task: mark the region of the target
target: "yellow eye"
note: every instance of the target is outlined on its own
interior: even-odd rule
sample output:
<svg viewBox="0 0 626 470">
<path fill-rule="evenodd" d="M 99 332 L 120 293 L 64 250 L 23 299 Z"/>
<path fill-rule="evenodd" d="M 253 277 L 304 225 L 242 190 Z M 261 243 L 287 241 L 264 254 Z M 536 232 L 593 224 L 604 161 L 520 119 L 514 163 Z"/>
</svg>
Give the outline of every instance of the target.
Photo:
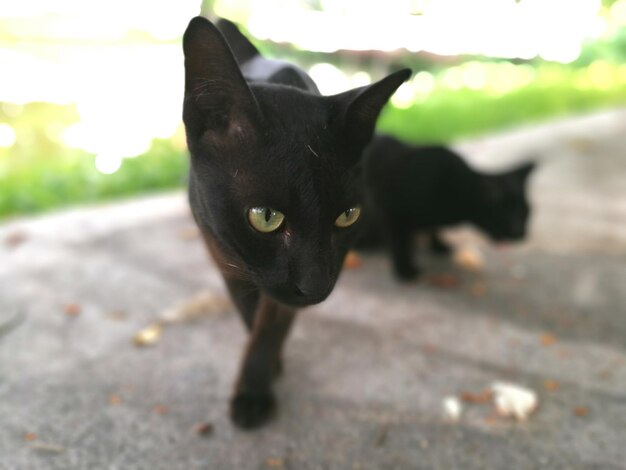
<svg viewBox="0 0 626 470">
<path fill-rule="evenodd" d="M 282 224 L 285 217 L 283 213 L 267 207 L 255 207 L 248 210 L 248 220 L 252 227 L 256 230 L 263 233 L 269 233 L 278 229 Z"/>
<path fill-rule="evenodd" d="M 358 220 L 361 211 L 360 207 L 353 207 L 342 212 L 336 220 L 335 223 L 336 227 L 344 228 L 348 227 L 354 224 Z"/>
</svg>

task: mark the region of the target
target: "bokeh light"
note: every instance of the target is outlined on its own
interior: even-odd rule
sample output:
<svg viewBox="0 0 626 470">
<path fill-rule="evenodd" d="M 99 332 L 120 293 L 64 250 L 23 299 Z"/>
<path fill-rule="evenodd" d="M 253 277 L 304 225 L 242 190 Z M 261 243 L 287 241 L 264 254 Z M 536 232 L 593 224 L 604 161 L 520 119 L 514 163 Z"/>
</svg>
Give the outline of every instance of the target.
<svg viewBox="0 0 626 470">
<path fill-rule="evenodd" d="M 176 2 L 138 0 L 131 2 L 114 1 L 104 2 L 65 0 L 35 1 L 26 2 L 3 2 L 0 6 L 0 24 L 3 28 L 3 35 L 13 40 L 10 47 L 0 47 L 0 60 L 4 69 L 12 72 L 0 74 L 0 102 L 22 105 L 35 101 L 76 106 L 80 120 L 65 130 L 51 129 L 52 134 L 60 135 L 64 144 L 99 156 L 95 159 L 96 168 L 109 174 L 120 168 L 122 158 L 140 155 L 148 150 L 154 138 L 170 138 L 180 125 L 183 86 L 182 61 L 179 39 L 189 19 L 199 12 L 199 2 L 188 0 Z"/>
<path fill-rule="evenodd" d="M 184 81 L 181 37 L 190 18 L 209 5 L 215 16 L 224 16 L 241 24 L 266 55 L 295 62 L 309 72 L 325 95 L 369 84 L 393 70 L 409 65 L 415 75 L 397 91 L 379 122 L 381 129 L 418 141 L 446 141 L 562 113 L 625 102 L 626 68 L 620 48 L 626 22 L 626 0 L 607 2 L 603 8 L 601 0 L 387 0 L 290 0 L 183 0 L 175 2 L 145 0 L 98 2 L 94 0 L 30 0 L 0 3 L 0 140 L 0 214 L 29 212 L 63 204 L 183 185 L 188 161 L 181 118 Z M 468 109 L 481 109 L 471 120 L 462 118 Z M 34 185 L 38 191 L 23 192 L 24 185 Z"/>
<path fill-rule="evenodd" d="M 400 0 L 374 1 L 337 0 L 321 2 L 323 12 L 302 7 L 298 2 L 288 3 L 277 0 L 248 0 L 245 9 L 231 5 L 239 2 L 218 1 L 216 5 L 218 12 L 245 21 L 255 37 L 279 42 L 290 42 L 303 49 L 327 52 L 342 50 L 375 50 L 390 51 L 405 48 L 413 52 L 426 51 L 443 55 L 473 54 L 493 57 L 529 59 L 536 57 L 566 63 L 578 58 L 584 39 L 599 37 L 607 26 L 600 16 L 601 0 L 523 0 L 441 0 L 425 2 L 411 2 Z M 615 4 L 616 14 L 621 14 L 621 5 Z"/>
<path fill-rule="evenodd" d="M 14 145 L 16 136 L 13 128 L 8 124 L 0 123 L 0 147 L 8 148 Z"/>
</svg>

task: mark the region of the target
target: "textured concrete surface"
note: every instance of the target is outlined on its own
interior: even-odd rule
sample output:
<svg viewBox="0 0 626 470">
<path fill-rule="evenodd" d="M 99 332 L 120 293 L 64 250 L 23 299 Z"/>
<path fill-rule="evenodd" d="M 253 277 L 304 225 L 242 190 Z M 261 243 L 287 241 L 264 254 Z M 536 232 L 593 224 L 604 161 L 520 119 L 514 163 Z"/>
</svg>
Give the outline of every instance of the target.
<svg viewBox="0 0 626 470">
<path fill-rule="evenodd" d="M 514 137 L 503 136 L 462 144 L 471 161 L 483 150 L 510 164 L 531 150 L 543 161 L 530 186 L 535 210 L 528 242 L 502 250 L 493 248 L 468 228 L 449 232 L 456 244 L 481 251 L 485 259 L 484 269 L 472 273 L 444 260 L 425 259 L 431 276 L 419 284 L 399 285 L 391 279 L 389 261 L 382 255 L 366 255 L 360 268 L 345 271 L 328 301 L 302 312 L 286 349 L 286 371 L 277 388 L 281 408 L 277 420 L 260 431 L 243 433 L 232 427 L 226 416 L 228 396 L 246 337 L 233 309 L 219 309 L 166 327 L 159 342 L 141 349 L 132 343 L 132 336 L 174 304 L 187 301 L 200 291 L 223 294 L 221 279 L 194 234 L 183 194 L 177 193 L 10 222 L 0 226 L 0 469 L 218 469 L 609 468 L 626 468 L 626 181 L 626 117 L 623 111 L 559 124 L 550 131 L 530 129 Z M 468 404 L 456 424 L 442 416 L 442 398 L 464 392 L 479 392 L 496 380 L 507 380 L 537 391 L 540 407 L 525 423 L 496 417 L 490 404 Z M 202 437 L 194 430 L 197 423 L 211 423 L 213 431 Z M 442 284 L 440 274 L 452 275 L 459 285 Z"/>
</svg>

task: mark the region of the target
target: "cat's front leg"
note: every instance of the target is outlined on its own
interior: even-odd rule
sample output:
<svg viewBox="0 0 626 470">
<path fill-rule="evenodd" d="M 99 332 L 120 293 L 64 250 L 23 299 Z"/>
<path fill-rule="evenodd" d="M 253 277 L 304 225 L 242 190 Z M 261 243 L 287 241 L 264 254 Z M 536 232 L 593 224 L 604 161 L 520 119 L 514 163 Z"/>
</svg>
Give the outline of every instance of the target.
<svg viewBox="0 0 626 470">
<path fill-rule="evenodd" d="M 418 277 L 420 272 L 413 259 L 413 232 L 409 229 L 396 224 L 388 224 L 388 241 L 391 254 L 394 272 L 397 278 L 404 281 L 410 281 Z"/>
<path fill-rule="evenodd" d="M 227 287 L 248 332 L 253 330 L 255 320 L 255 316 L 258 309 L 260 294 L 258 287 L 252 282 L 244 279 L 234 278 L 224 274 L 224 279 Z"/>
<path fill-rule="evenodd" d="M 429 234 L 429 244 L 430 250 L 434 253 L 438 255 L 449 255 L 452 251 L 451 246 L 441 238 L 440 234 L 435 230 L 430 230 L 428 236 Z"/>
<path fill-rule="evenodd" d="M 234 260 L 227 256 L 219 246 L 212 236 L 204 235 L 204 241 L 206 246 L 220 270 L 231 297 L 243 321 L 248 332 L 252 331 L 255 319 L 255 315 L 258 309 L 260 294 L 259 288 L 250 278 L 249 274 L 241 261 Z"/>
<path fill-rule="evenodd" d="M 272 389 L 272 383 L 280 363 L 282 348 L 296 314 L 295 309 L 285 306 L 262 294 L 259 303 L 252 328 L 233 396 L 230 405 L 230 412 L 231 418 L 235 424 L 242 428 L 249 429 L 263 425 L 273 417 L 276 407 L 276 402 Z"/>
</svg>

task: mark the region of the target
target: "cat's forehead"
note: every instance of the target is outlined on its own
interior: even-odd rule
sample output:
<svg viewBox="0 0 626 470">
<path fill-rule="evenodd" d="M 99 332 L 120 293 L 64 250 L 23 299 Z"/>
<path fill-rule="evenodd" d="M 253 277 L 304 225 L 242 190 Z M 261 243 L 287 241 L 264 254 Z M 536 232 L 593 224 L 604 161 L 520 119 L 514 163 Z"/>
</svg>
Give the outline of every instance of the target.
<svg viewBox="0 0 626 470">
<path fill-rule="evenodd" d="M 282 211 L 291 216 L 295 215 L 312 218 L 331 216 L 348 205 L 356 202 L 357 198 L 354 189 L 357 178 L 354 169 L 338 164 L 334 155 L 326 149 L 315 149 L 306 144 L 288 145 L 273 145 L 261 149 L 247 161 L 241 161 L 239 165 L 231 170 L 233 190 L 240 206 L 269 206 Z"/>
<path fill-rule="evenodd" d="M 240 142 L 240 153 L 232 162 L 231 174 L 235 191 L 243 204 L 254 204 L 271 205 L 278 209 L 316 210 L 328 206 L 341 205 L 351 198 L 349 184 L 353 170 L 342 158 L 343 144 L 339 135 L 330 128 L 328 103 L 322 97 L 283 87 L 271 87 L 261 86 L 253 89 L 263 116 L 263 129 L 248 141 Z"/>
<path fill-rule="evenodd" d="M 328 123 L 330 112 L 328 100 L 321 96 L 316 95 L 291 87 L 276 85 L 270 86 L 265 85 L 252 87 L 252 89 L 263 115 L 267 131 L 271 133 L 289 132 L 289 136 L 301 138 L 321 133 L 328 130 Z"/>
<path fill-rule="evenodd" d="M 232 174 L 237 175 L 241 194 L 271 194 L 274 199 L 287 200 L 297 199 L 302 194 L 311 196 L 323 192 L 333 193 L 341 190 L 342 183 L 346 177 L 346 170 L 337 164 L 335 157 L 327 148 L 315 148 L 304 141 L 300 142 L 274 142 L 261 148 L 246 161 L 240 161 L 240 165 L 233 169 Z"/>
</svg>

